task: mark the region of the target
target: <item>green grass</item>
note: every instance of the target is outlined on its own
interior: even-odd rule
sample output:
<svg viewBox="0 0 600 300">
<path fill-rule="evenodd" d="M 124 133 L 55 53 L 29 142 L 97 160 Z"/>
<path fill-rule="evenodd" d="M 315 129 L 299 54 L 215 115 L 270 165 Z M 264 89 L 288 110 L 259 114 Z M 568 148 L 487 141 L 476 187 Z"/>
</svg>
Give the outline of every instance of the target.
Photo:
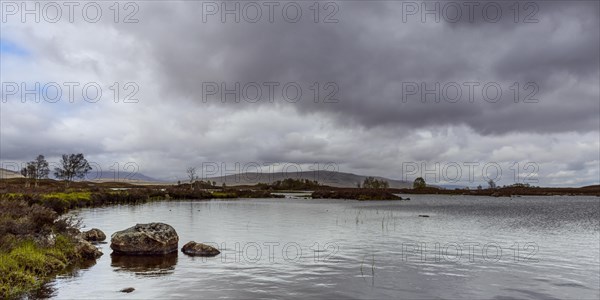
<svg viewBox="0 0 600 300">
<path fill-rule="evenodd" d="M 82 201 L 80 200 L 89 201 L 91 198 L 91 192 L 86 191 L 84 192 L 67 192 L 69 193 L 61 192 L 57 192 L 44 194 L 43 193 L 42 198 L 46 199 L 51 198 L 57 198 L 62 200 L 71 202 L 76 201 Z"/>
<path fill-rule="evenodd" d="M 217 198 L 235 198 L 238 196 L 234 193 L 222 192 L 218 192 L 214 191 L 216 192 L 211 192 L 212 196 L 212 197 Z"/>
<path fill-rule="evenodd" d="M 0 195 L 3 198 L 12 200 L 16 199 L 20 199 L 24 196 L 23 195 L 22 193 L 5 193 Z"/>
<path fill-rule="evenodd" d="M 71 237 L 72 232 L 76 225 L 65 219 L 60 218 L 56 211 L 36 203 L 29 203 L 22 199 L 4 199 L 0 198 L 0 299 L 24 297 L 29 292 L 37 289 L 53 275 L 62 270 L 68 265 L 79 260 L 80 256 Z M 57 198 L 47 198 L 48 201 L 64 201 Z M 29 200 L 37 201 L 41 198 L 38 195 L 37 199 L 30 198 Z"/>
<path fill-rule="evenodd" d="M 47 207 L 51 208 L 57 212 L 57 213 L 61 214 L 73 208 L 82 207 L 88 206 L 91 202 L 92 193 L 88 191 L 73 191 L 71 192 L 56 192 L 41 194 L 40 203 Z"/>
<path fill-rule="evenodd" d="M 4 252 L 0 253 L 0 289 L 0 298 L 16 298 L 29 291 L 39 288 L 49 276 L 65 268 L 72 258 L 76 257 L 74 246 L 70 240 L 64 236 L 60 235 L 56 237 L 54 246 L 50 247 L 40 247 L 30 240 L 21 242 L 8 252 Z"/>
</svg>

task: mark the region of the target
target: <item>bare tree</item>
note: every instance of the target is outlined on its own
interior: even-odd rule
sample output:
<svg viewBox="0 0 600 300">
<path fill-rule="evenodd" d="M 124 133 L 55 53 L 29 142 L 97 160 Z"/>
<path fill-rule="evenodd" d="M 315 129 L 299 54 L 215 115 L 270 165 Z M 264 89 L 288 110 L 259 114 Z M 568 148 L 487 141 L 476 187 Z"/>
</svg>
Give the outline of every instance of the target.
<svg viewBox="0 0 600 300">
<path fill-rule="evenodd" d="M 196 174 L 197 170 L 196 167 L 188 167 L 186 171 L 187 174 L 190 181 L 190 187 L 192 191 L 194 188 L 194 183 L 198 178 L 198 176 Z"/>
<path fill-rule="evenodd" d="M 41 179 L 47 179 L 50 171 L 49 169 L 49 165 L 44 156 L 42 155 L 38 155 L 34 161 L 32 162 L 35 166 L 35 185 L 37 188 L 38 184 L 38 180 Z"/>
<path fill-rule="evenodd" d="M 28 163 L 26 167 L 22 168 L 20 172 L 25 178 L 25 186 L 27 189 L 30 185 L 30 179 L 32 179 L 35 173 L 35 169 L 34 171 L 33 168 L 34 166 L 29 163 Z"/>
</svg>

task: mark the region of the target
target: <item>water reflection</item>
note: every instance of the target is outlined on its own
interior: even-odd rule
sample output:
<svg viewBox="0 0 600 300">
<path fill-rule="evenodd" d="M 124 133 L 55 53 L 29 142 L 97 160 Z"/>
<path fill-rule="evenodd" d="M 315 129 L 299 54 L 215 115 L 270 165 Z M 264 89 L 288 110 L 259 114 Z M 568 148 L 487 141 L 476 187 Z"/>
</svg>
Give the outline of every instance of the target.
<svg viewBox="0 0 600 300">
<path fill-rule="evenodd" d="M 60 279 L 67 279 L 72 280 L 80 276 L 84 271 L 89 269 L 97 264 L 97 261 L 94 259 L 87 259 L 75 264 L 69 266 L 56 276 Z M 27 294 L 27 298 L 36 299 L 45 299 L 50 298 L 56 295 L 58 291 L 54 284 L 49 283 L 43 285 L 37 290 L 28 295 Z"/>
<path fill-rule="evenodd" d="M 173 273 L 178 260 L 178 254 L 176 252 L 171 254 L 160 256 L 131 256 L 115 254 L 111 254 L 111 267 L 113 267 L 115 272 L 124 271 L 135 273 L 134 274 L 146 277 L 157 277 L 167 275 Z"/>
<path fill-rule="evenodd" d="M 71 272 L 78 273 L 79 271 L 88 269 L 92 267 L 97 263 L 96 259 L 89 259 L 82 261 L 73 267 L 75 268 L 71 270 Z"/>
</svg>

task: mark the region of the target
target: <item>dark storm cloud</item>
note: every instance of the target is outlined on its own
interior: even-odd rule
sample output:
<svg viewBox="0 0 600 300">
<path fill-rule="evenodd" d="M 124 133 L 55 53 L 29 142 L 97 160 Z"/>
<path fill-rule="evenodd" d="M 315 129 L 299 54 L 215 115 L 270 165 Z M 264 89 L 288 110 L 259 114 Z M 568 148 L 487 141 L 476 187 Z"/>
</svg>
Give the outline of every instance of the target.
<svg viewBox="0 0 600 300">
<path fill-rule="evenodd" d="M 513 131 L 552 132 L 598 130 L 598 92 L 592 85 L 598 83 L 599 67 L 598 3 L 591 1 L 563 2 L 535 2 L 536 11 L 521 2 L 519 22 L 514 21 L 514 2 L 495 2 L 503 11 L 502 17 L 495 23 L 486 21 L 482 11 L 475 9 L 473 22 L 465 16 L 458 22 L 449 22 L 442 17 L 439 24 L 429 15 L 423 23 L 420 12 L 405 16 L 406 5 L 421 2 L 367 1 L 361 2 L 338 2 L 337 23 L 313 23 L 307 3 L 300 2 L 305 17 L 298 23 L 285 22 L 277 13 L 274 24 L 262 20 L 257 23 L 233 22 L 231 16 L 223 22 L 219 15 L 206 16 L 206 22 L 202 22 L 203 2 L 147 3 L 140 18 L 145 26 L 122 28 L 148 44 L 167 83 L 163 86 L 171 93 L 175 91 L 201 105 L 221 104 L 219 97 L 202 104 L 202 82 L 225 83 L 230 89 L 235 84 L 274 82 L 297 82 L 303 89 L 303 99 L 293 104 L 278 99 L 284 105 L 290 105 L 302 113 L 328 112 L 344 124 L 352 123 L 368 127 L 403 125 L 414 128 L 435 125 L 467 125 L 481 133 L 505 133 Z M 423 83 L 430 89 L 440 82 L 440 90 L 448 83 L 458 83 L 464 96 L 456 104 L 440 96 L 440 103 L 421 103 L 422 89 L 403 103 L 403 83 Z M 336 94 L 339 103 L 314 103 L 310 87 L 314 83 L 335 83 L 339 90 Z M 485 83 L 493 83 L 501 88 L 503 96 L 498 103 L 491 103 L 481 97 Z M 538 103 L 514 103 L 514 82 L 519 83 L 521 99 L 532 93 Z M 468 88 L 464 82 L 479 82 L 473 103 L 467 100 Z M 259 104 L 244 102 L 234 104 L 231 98 L 227 101 L 231 109 L 245 109 Z M 523 23 L 527 16 L 539 22 Z M 485 7 L 490 1 L 481 1 L 479 7 Z M 434 7 L 435 2 L 427 2 L 428 8 Z M 458 1 L 466 14 L 465 4 Z"/>
</svg>

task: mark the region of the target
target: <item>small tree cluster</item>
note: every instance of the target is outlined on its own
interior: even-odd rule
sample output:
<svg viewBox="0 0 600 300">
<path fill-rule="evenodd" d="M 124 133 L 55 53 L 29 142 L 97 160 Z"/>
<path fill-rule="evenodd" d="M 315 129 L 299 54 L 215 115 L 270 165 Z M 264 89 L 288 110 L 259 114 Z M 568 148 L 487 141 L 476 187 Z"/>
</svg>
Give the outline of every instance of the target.
<svg viewBox="0 0 600 300">
<path fill-rule="evenodd" d="M 286 179 L 273 182 L 271 185 L 274 189 L 279 190 L 288 190 L 309 189 L 313 189 L 318 187 L 319 183 L 316 181 L 312 181 L 308 179 L 300 179 L 286 178 Z"/>
<path fill-rule="evenodd" d="M 196 188 L 205 189 L 213 188 L 217 185 L 216 181 L 212 181 L 208 180 L 206 181 L 202 180 L 198 180 L 201 178 L 198 174 L 198 169 L 195 167 L 188 167 L 186 170 L 187 177 L 189 181 L 190 187 L 191 190 L 195 190 Z M 181 181 L 178 181 L 178 185 L 182 185 Z"/>
<path fill-rule="evenodd" d="M 81 179 L 92 169 L 88 162 L 84 157 L 84 155 L 80 153 L 81 154 L 63 154 L 60 163 L 60 167 L 55 167 L 53 173 L 56 178 L 64 180 L 68 183 L 76 179 Z M 39 179 L 47 179 L 50 172 L 49 164 L 43 155 L 39 154 L 36 159 L 27 163 L 25 167 L 21 169 L 21 174 L 27 179 L 26 186 L 29 186 L 29 179 L 34 180 L 35 185 L 37 188 Z"/>
<path fill-rule="evenodd" d="M 389 183 L 386 181 L 382 179 L 383 180 L 376 179 L 373 177 L 367 177 L 363 182 L 362 186 L 364 187 L 362 188 L 381 189 L 385 189 L 389 188 Z"/>
<path fill-rule="evenodd" d="M 528 183 L 515 183 L 513 184 L 508 187 L 519 188 L 528 188 L 532 186 Z"/>
<path fill-rule="evenodd" d="M 26 166 L 21 170 L 21 174 L 28 179 L 33 179 L 37 188 L 38 185 L 38 180 L 48 178 L 49 170 L 49 164 L 45 159 L 43 155 L 38 155 L 35 160 L 28 162 Z M 27 179 L 26 183 L 27 187 L 29 185 L 29 181 Z"/>
<path fill-rule="evenodd" d="M 419 177 L 415 179 L 413 183 L 413 189 L 419 189 L 424 188 L 426 187 L 426 183 L 424 179 L 425 178 Z"/>
</svg>

